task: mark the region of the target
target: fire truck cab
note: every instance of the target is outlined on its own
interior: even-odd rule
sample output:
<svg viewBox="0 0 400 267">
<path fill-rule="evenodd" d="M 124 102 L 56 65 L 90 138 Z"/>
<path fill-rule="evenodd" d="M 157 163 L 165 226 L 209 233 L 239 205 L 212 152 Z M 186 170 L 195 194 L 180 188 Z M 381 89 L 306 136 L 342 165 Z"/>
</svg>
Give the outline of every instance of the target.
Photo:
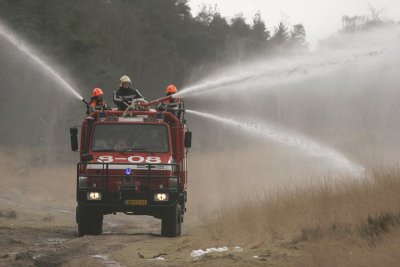
<svg viewBox="0 0 400 267">
<path fill-rule="evenodd" d="M 89 114 L 82 124 L 79 150 L 78 146 L 77 127 L 70 129 L 72 151 L 80 151 L 80 161 L 77 165 L 77 201 L 76 218 L 79 236 L 88 235 L 98 235 L 102 233 L 103 216 L 107 214 L 114 214 L 122 212 L 128 215 L 150 215 L 162 220 L 161 235 L 168 237 L 181 236 L 181 227 L 186 209 L 185 204 L 187 200 L 187 157 L 188 149 L 191 145 L 191 132 L 186 129 L 183 107 L 179 107 L 174 110 L 149 109 L 150 105 L 161 103 L 165 98 L 153 102 L 137 105 L 134 109 L 124 111 L 112 110 L 96 110 Z"/>
</svg>

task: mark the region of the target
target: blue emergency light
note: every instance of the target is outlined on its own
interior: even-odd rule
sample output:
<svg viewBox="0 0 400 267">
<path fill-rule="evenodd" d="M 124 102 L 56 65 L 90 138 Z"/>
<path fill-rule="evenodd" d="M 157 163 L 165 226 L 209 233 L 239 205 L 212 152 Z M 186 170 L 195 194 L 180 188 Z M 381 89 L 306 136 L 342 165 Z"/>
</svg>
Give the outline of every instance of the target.
<svg viewBox="0 0 400 267">
<path fill-rule="evenodd" d="M 106 113 L 103 111 L 101 111 L 99 115 L 100 119 L 101 120 L 105 120 L 106 116 Z"/>
<path fill-rule="evenodd" d="M 127 168 L 125 173 L 127 174 L 125 175 L 131 175 L 132 174 L 132 170 L 129 168 Z"/>
</svg>

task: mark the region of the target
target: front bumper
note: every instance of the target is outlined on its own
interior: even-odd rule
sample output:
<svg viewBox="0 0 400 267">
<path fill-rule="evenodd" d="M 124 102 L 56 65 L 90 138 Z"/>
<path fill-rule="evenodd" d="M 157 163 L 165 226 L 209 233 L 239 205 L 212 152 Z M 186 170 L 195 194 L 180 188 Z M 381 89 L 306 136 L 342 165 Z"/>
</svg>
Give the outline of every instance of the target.
<svg viewBox="0 0 400 267">
<path fill-rule="evenodd" d="M 79 205 L 86 207 L 95 209 L 104 214 L 108 214 L 118 212 L 123 212 L 135 215 L 149 215 L 160 218 L 167 209 L 179 202 L 183 208 L 186 197 L 185 191 L 182 191 L 180 183 L 180 168 L 179 164 L 150 163 L 115 163 L 81 162 L 77 164 L 77 201 Z M 154 195 L 158 193 L 167 193 L 169 196 L 168 201 L 154 201 Z M 97 192 L 101 193 L 101 200 L 88 200 L 88 192 Z M 176 179 L 176 184 L 171 187 L 167 187 L 166 181 L 169 179 Z M 91 183 L 80 183 L 79 177 L 84 177 L 92 180 Z M 125 170 L 131 167 L 135 172 L 128 175 L 123 171 L 118 170 Z M 164 189 L 160 189 L 159 184 L 162 184 Z M 120 185 L 116 181 L 116 179 L 121 181 Z M 159 173 L 160 170 L 167 174 Z M 129 203 L 125 202 L 130 199 Z M 137 185 L 136 181 L 140 182 Z M 138 200 L 137 202 L 131 200 Z M 143 205 L 144 200 L 146 204 Z"/>
<path fill-rule="evenodd" d="M 109 214 L 119 212 L 131 213 L 133 215 L 148 215 L 161 218 L 165 210 L 179 202 L 180 196 L 180 192 L 168 190 L 158 191 L 154 190 L 142 192 L 118 192 L 96 191 L 102 194 L 101 200 L 88 200 L 87 197 L 88 192 L 93 192 L 96 190 L 81 190 L 77 192 L 77 200 L 79 205 L 96 209 L 104 214 Z M 167 193 L 169 197 L 167 201 L 154 201 L 154 195 L 158 193 Z M 127 200 L 140 200 L 141 203 L 146 199 L 146 204 L 137 204 L 133 205 L 127 204 Z"/>
</svg>

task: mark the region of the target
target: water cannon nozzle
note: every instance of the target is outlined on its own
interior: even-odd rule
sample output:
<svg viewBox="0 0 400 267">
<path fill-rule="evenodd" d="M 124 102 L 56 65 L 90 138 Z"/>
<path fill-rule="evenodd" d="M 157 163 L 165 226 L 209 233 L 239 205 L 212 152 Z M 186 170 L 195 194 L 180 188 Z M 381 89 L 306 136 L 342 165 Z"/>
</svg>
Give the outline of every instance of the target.
<svg viewBox="0 0 400 267">
<path fill-rule="evenodd" d="M 81 101 L 86 105 L 86 113 L 88 116 L 91 112 L 91 108 L 89 103 L 88 103 L 83 97 Z"/>
</svg>

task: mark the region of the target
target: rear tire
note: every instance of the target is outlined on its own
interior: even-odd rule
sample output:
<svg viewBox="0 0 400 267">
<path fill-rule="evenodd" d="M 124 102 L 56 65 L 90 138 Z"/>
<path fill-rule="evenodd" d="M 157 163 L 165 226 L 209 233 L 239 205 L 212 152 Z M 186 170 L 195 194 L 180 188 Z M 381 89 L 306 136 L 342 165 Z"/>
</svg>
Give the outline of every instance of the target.
<svg viewBox="0 0 400 267">
<path fill-rule="evenodd" d="M 181 218 L 182 214 L 181 213 L 181 206 L 177 204 L 173 206 L 168 208 L 164 214 L 162 218 L 161 235 L 167 237 L 176 237 L 181 235 L 181 226 L 182 228 Z"/>
<path fill-rule="evenodd" d="M 80 237 L 86 235 L 98 235 L 102 234 L 103 219 L 103 215 L 100 211 L 95 208 L 88 208 L 81 205 L 77 205 L 76 216 L 76 220 L 78 224 L 78 234 Z"/>
</svg>

